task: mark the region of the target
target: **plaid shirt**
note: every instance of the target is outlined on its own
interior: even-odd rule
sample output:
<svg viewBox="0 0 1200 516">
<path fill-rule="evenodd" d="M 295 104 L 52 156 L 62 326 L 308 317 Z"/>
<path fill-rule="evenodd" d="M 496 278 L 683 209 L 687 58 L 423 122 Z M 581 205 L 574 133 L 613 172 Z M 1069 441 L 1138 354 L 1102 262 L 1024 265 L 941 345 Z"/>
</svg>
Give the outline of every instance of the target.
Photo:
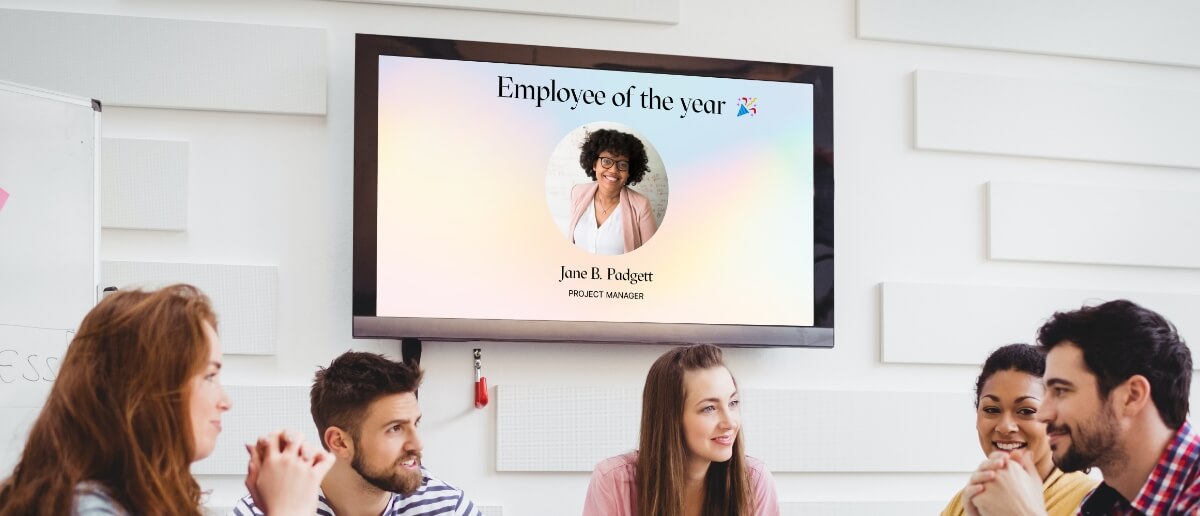
<svg viewBox="0 0 1200 516">
<path fill-rule="evenodd" d="M 1102 484 L 1085 498 L 1077 514 L 1081 516 L 1126 516 L 1193 515 L 1200 514 L 1200 434 L 1195 433 L 1189 422 L 1185 421 L 1161 457 L 1146 482 L 1133 502 L 1127 501 L 1114 489 L 1106 483 Z"/>
</svg>

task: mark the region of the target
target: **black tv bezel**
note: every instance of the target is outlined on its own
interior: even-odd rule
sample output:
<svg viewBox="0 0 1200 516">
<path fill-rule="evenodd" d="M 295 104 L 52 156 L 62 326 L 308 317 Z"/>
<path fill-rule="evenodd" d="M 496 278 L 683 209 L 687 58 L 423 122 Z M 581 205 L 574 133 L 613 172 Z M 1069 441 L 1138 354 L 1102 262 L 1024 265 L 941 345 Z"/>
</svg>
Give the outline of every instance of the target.
<svg viewBox="0 0 1200 516">
<path fill-rule="evenodd" d="M 833 347 L 834 309 L 834 279 L 833 76 L 832 67 L 699 57 L 415 37 L 357 34 L 355 62 L 352 337 L 357 338 L 414 338 L 437 341 L 487 340 L 492 341 L 633 343 L 707 343 L 736 346 L 789 347 Z M 406 317 L 381 317 L 376 314 L 377 288 L 378 71 L 380 56 L 411 57 L 741 79 L 804 83 L 813 85 L 813 291 L 814 325 L 809 327 L 679 323 L 646 323 Z M 418 244 L 411 252 L 421 252 Z"/>
</svg>

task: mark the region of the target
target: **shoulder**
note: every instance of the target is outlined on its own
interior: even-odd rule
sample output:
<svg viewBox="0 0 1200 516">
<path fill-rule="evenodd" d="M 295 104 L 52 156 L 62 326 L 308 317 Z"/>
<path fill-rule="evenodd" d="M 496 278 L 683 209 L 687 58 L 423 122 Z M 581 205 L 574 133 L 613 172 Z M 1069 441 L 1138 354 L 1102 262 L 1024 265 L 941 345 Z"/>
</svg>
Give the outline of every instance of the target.
<svg viewBox="0 0 1200 516">
<path fill-rule="evenodd" d="M 774 479 L 770 471 L 762 461 L 746 455 L 745 462 L 746 472 L 756 514 L 762 515 L 779 516 L 780 512 Z"/>
<path fill-rule="evenodd" d="M 638 455 L 635 450 L 627 453 L 605 459 L 596 465 L 589 482 L 584 502 L 583 515 L 588 516 L 614 516 L 635 514 L 636 500 L 636 476 Z"/>
<path fill-rule="evenodd" d="M 631 204 L 641 207 L 644 206 L 650 206 L 650 201 L 645 195 L 627 186 L 623 188 L 628 197 Z"/>
<path fill-rule="evenodd" d="M 237 502 L 231 514 L 235 516 L 263 516 L 264 514 L 259 508 L 255 506 L 254 501 L 251 495 L 248 494 Z"/>
<path fill-rule="evenodd" d="M 393 514 L 405 515 L 446 514 L 473 516 L 479 516 L 480 510 L 465 495 L 464 491 L 431 474 L 428 469 L 422 467 L 423 480 L 421 487 L 409 495 L 393 494 L 391 503 L 393 507 Z"/>
<path fill-rule="evenodd" d="M 752 491 L 758 499 L 768 495 L 774 496 L 775 488 L 774 477 L 763 461 L 750 456 L 745 456 L 747 477 Z"/>
<path fill-rule="evenodd" d="M 453 491 L 461 493 L 461 490 L 435 476 L 427 469 L 422 466 L 422 472 L 423 476 L 422 485 L 417 491 L 417 493 L 426 492 L 438 492 Z"/>
<path fill-rule="evenodd" d="M 73 493 L 72 516 L 99 516 L 104 515 L 125 516 L 129 513 L 111 496 L 107 488 L 97 482 L 85 481 L 76 485 Z"/>
<path fill-rule="evenodd" d="M 1071 472 L 1062 474 L 1055 484 L 1061 484 L 1064 488 L 1073 489 L 1082 489 L 1090 491 L 1099 485 L 1100 481 L 1082 472 Z"/>
<path fill-rule="evenodd" d="M 764 478 L 773 478 L 770 471 L 764 462 L 756 458 L 749 456 L 745 457 L 747 471 L 749 478 L 753 481 Z"/>
<path fill-rule="evenodd" d="M 1088 495 L 1096 489 L 1100 482 L 1093 478 L 1081 472 L 1063 473 L 1056 469 L 1054 475 L 1059 475 L 1044 486 L 1044 496 L 1047 510 L 1051 515 L 1060 514 L 1075 514 L 1076 510 Z"/>
<path fill-rule="evenodd" d="M 595 182 L 590 182 L 588 183 L 578 183 L 572 186 L 570 194 L 572 199 L 576 201 L 586 197 L 591 189 L 595 187 Z"/>
<path fill-rule="evenodd" d="M 636 474 L 638 451 L 631 451 L 626 453 L 605 459 L 598 463 L 593 470 L 593 476 L 614 478 L 623 477 L 631 478 Z"/>
<path fill-rule="evenodd" d="M 952 499 L 942 511 L 939 516 L 961 516 L 965 514 L 965 509 L 962 504 L 962 491 L 960 490 Z"/>
</svg>

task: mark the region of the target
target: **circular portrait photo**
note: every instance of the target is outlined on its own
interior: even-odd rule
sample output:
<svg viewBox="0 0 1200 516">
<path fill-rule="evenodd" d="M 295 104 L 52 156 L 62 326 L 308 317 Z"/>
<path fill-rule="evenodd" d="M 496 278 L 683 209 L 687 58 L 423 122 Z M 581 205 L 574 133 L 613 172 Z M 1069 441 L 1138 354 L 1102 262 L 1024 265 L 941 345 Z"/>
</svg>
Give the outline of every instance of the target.
<svg viewBox="0 0 1200 516">
<path fill-rule="evenodd" d="M 549 161 L 546 180 L 547 202 L 556 225 L 568 241 L 583 250 L 598 255 L 620 255 L 638 249 L 651 239 L 661 224 L 667 207 L 668 183 L 661 157 L 645 137 L 628 126 L 612 122 L 593 122 L 572 130 L 557 145 Z"/>
</svg>

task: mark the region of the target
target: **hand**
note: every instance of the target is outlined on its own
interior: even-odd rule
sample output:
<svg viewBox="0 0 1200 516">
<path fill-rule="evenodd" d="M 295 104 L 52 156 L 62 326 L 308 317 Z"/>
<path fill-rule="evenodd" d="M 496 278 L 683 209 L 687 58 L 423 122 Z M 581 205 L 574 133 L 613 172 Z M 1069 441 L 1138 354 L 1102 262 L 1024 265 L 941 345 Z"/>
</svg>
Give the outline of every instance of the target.
<svg viewBox="0 0 1200 516">
<path fill-rule="evenodd" d="M 986 484 L 995 479 L 996 471 L 1005 467 L 1009 457 L 1003 454 L 995 455 L 982 462 L 972 474 L 967 485 L 963 490 L 962 500 L 966 516 L 980 516 L 980 512 L 974 503 L 974 498 L 986 490 Z"/>
<path fill-rule="evenodd" d="M 257 483 L 261 466 L 263 452 L 265 448 L 266 439 L 277 439 L 279 431 L 259 439 L 255 444 L 246 443 L 246 449 L 250 457 L 248 464 L 247 474 L 244 484 L 248 490 L 255 506 L 265 514 L 269 511 L 266 501 L 257 488 Z"/>
<path fill-rule="evenodd" d="M 320 483 L 334 463 L 334 456 L 311 445 L 306 444 L 301 436 L 293 432 L 276 432 L 260 438 L 254 447 L 250 448 L 251 458 L 246 482 L 257 505 L 266 514 L 315 514 Z"/>
<path fill-rule="evenodd" d="M 1029 454 L 1019 450 L 1012 452 L 1006 458 L 1004 452 L 994 452 L 987 462 L 995 466 L 984 471 L 977 471 L 971 479 L 981 481 L 974 483 L 982 488 L 979 492 L 971 494 L 971 502 L 980 515 L 1045 516 L 1046 512 L 1041 479 Z"/>
</svg>

